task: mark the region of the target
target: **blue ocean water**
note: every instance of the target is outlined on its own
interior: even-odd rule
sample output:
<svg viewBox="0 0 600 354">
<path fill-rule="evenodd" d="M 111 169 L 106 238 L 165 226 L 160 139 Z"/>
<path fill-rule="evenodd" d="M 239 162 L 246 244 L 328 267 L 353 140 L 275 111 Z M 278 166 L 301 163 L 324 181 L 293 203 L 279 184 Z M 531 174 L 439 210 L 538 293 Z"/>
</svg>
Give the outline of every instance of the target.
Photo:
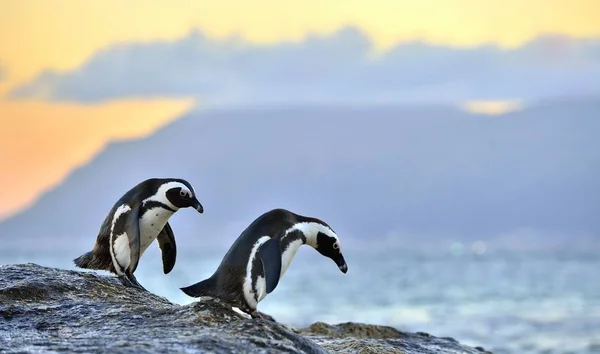
<svg viewBox="0 0 600 354">
<path fill-rule="evenodd" d="M 385 251 L 345 250 L 349 271 L 343 275 L 332 262 L 308 247 L 302 247 L 275 291 L 259 304 L 259 310 L 273 316 L 279 321 L 297 326 L 304 326 L 317 321 L 332 323 L 352 321 L 393 326 L 402 330 L 427 332 L 433 335 L 453 337 L 463 343 L 483 347 L 498 354 L 506 353 L 523 354 L 575 353 L 583 354 L 600 352 L 600 257 L 593 253 L 571 252 L 488 252 L 483 254 L 442 252 L 410 252 L 391 249 Z M 195 301 L 177 289 L 208 277 L 220 262 L 221 252 L 190 257 L 185 254 L 180 255 L 174 271 L 166 276 L 162 274 L 158 250 L 149 250 L 136 274 L 141 283 L 150 290 L 180 304 Z M 70 258 L 42 258 L 36 255 L 5 256 L 0 257 L 2 264 L 32 262 L 48 266 L 69 267 Z"/>
<path fill-rule="evenodd" d="M 600 353 L 600 256 L 573 254 L 532 253 L 516 255 L 511 253 L 480 255 L 426 254 L 416 255 L 390 251 L 358 257 L 350 262 L 352 275 L 345 279 L 332 264 L 313 257 L 311 267 L 305 272 L 297 262 L 294 272 L 284 279 L 287 284 L 263 304 L 263 310 L 284 322 L 303 325 L 319 320 L 331 323 L 354 321 L 388 325 L 404 330 L 428 332 L 437 336 L 450 336 L 466 344 L 478 345 L 497 353 Z"/>
</svg>

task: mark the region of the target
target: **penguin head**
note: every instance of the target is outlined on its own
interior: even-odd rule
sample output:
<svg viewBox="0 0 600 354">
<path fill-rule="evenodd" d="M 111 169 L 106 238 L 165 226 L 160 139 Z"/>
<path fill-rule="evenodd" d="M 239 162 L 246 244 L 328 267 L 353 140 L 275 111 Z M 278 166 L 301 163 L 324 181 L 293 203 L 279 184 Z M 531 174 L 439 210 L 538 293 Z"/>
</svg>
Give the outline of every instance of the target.
<svg viewBox="0 0 600 354">
<path fill-rule="evenodd" d="M 332 232 L 323 233 L 325 232 L 318 232 L 316 238 L 316 250 L 322 255 L 331 259 L 335 262 L 338 267 L 343 273 L 347 273 L 348 269 L 346 262 L 342 253 L 341 246 L 340 242 L 337 236 L 332 230 L 327 230 Z"/>
<path fill-rule="evenodd" d="M 162 184 L 159 190 L 164 189 L 164 197 L 174 206 L 178 209 L 192 207 L 200 213 L 204 211 L 202 204 L 198 201 L 193 188 L 190 183 L 182 179 L 169 179 L 167 182 Z"/>
<path fill-rule="evenodd" d="M 303 235 L 305 244 L 309 245 L 318 251 L 322 255 L 333 260 L 342 273 L 347 273 L 348 267 L 342 252 L 341 244 L 337 235 L 333 229 L 325 222 L 317 218 L 298 215 L 292 213 L 295 218 L 298 222 L 291 227 L 287 232 L 296 231 L 300 231 Z"/>
</svg>

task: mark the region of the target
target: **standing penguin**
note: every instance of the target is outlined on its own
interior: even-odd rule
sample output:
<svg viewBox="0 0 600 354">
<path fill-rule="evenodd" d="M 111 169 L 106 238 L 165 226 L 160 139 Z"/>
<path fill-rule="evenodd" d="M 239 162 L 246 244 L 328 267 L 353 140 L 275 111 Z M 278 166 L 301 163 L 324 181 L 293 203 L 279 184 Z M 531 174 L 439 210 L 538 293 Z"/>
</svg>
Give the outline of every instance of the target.
<svg viewBox="0 0 600 354">
<path fill-rule="evenodd" d="M 176 245 L 173 232 L 168 222 L 169 218 L 180 208 L 194 207 L 199 213 L 203 213 L 203 207 L 197 199 L 193 188 L 190 183 L 182 179 L 170 178 L 153 178 L 141 182 L 123 195 L 113 206 L 101 226 L 93 250 L 73 260 L 77 267 L 89 269 L 104 270 L 117 274 L 123 285 L 144 289 L 138 282 L 133 274 L 137 267 L 139 260 L 150 244 L 156 239 L 161 250 L 164 274 L 168 274 L 174 266 L 176 258 Z"/>
<path fill-rule="evenodd" d="M 263 214 L 250 224 L 237 239 L 226 254 L 215 273 L 209 278 L 190 286 L 180 289 L 190 297 L 210 296 L 219 298 L 250 314 L 254 318 L 263 318 L 256 309 L 259 302 L 272 292 L 287 269 L 299 247 L 305 244 L 309 245 L 326 257 L 332 259 L 343 273 L 347 273 L 348 267 L 342 254 L 340 242 L 337 235 L 328 224 L 317 218 L 302 216 L 284 209 L 274 209 Z"/>
</svg>

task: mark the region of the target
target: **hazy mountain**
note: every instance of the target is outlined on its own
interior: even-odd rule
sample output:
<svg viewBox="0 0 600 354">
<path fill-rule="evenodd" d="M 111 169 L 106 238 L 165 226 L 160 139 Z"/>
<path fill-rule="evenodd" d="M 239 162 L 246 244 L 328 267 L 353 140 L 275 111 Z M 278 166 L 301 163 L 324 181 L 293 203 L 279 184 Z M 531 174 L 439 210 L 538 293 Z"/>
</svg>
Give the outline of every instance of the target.
<svg viewBox="0 0 600 354">
<path fill-rule="evenodd" d="M 184 177 L 193 184 L 206 210 L 202 216 L 192 210 L 182 210 L 173 217 L 172 225 L 183 252 L 210 251 L 206 244 L 227 247 L 254 218 L 270 208 L 282 207 L 324 219 L 336 229 L 348 246 L 384 245 L 378 241 L 394 242 L 405 247 L 438 245 L 440 240 L 503 240 L 514 246 L 529 246 L 543 238 L 541 246 L 564 242 L 589 242 L 600 231 L 600 140 L 600 99 L 552 103 L 497 117 L 467 114 L 457 109 L 442 106 L 254 108 L 192 112 L 143 140 L 112 143 L 88 164 L 75 171 L 59 186 L 41 197 L 33 207 L 0 224 L 1 247 L 8 253 L 11 243 L 22 253 L 29 251 L 61 252 L 66 249 L 75 256 L 90 249 L 106 212 L 125 191 L 143 179 L 156 176 Z"/>
</svg>

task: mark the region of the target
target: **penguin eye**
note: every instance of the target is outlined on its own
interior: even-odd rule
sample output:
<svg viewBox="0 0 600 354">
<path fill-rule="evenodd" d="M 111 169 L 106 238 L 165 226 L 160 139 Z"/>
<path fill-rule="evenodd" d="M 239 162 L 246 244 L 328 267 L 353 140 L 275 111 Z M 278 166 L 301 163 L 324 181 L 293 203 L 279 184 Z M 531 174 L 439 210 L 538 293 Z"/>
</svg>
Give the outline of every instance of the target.
<svg viewBox="0 0 600 354">
<path fill-rule="evenodd" d="M 333 248 L 337 250 L 338 248 L 339 250 L 339 246 L 337 242 L 336 241 L 333 245 Z"/>
<path fill-rule="evenodd" d="M 180 192 L 180 196 L 185 197 L 183 196 L 187 196 L 188 193 L 186 193 L 188 192 L 182 189 Z"/>
</svg>

